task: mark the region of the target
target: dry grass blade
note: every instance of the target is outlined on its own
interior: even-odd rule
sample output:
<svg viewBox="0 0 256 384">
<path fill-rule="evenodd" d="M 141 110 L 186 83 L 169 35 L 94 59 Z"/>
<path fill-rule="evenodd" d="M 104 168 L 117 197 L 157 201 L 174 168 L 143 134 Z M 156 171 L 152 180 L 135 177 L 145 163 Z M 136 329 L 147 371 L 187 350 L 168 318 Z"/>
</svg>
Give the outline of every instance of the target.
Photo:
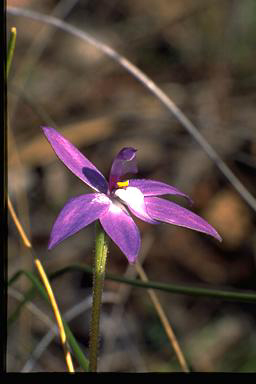
<svg viewBox="0 0 256 384">
<path fill-rule="evenodd" d="M 153 289 L 148 289 L 147 291 L 152 302 L 159 317 L 167 336 L 172 347 L 175 352 L 176 355 L 182 370 L 184 372 L 188 373 L 189 369 L 182 351 L 180 347 L 177 339 L 174 333 L 166 315 L 156 294 Z M 137 262 L 135 265 L 135 267 L 142 281 L 147 282 L 148 282 L 148 278 L 141 265 Z"/>
<path fill-rule="evenodd" d="M 169 97 L 145 74 L 138 68 L 123 56 L 109 46 L 101 42 L 87 33 L 57 18 L 50 16 L 41 14 L 28 9 L 23 9 L 12 7 L 7 7 L 7 12 L 13 15 L 27 17 L 56 27 L 81 39 L 94 46 L 115 61 L 124 68 L 150 91 L 156 97 L 190 134 L 202 148 L 236 190 L 252 209 L 256 212 L 256 200 L 225 163 L 214 149 L 202 135 L 197 128 L 185 115 Z"/>
<path fill-rule="evenodd" d="M 22 86 L 24 87 L 31 73 L 31 69 L 36 66 L 37 62 L 45 49 L 48 43 L 53 37 L 55 30 L 47 26 L 37 34 L 36 34 L 34 39 L 26 54 L 24 56 L 23 60 L 15 74 L 15 85 L 20 84 L 19 87 Z M 65 19 L 65 18 L 77 4 L 78 0 L 62 0 L 57 3 L 52 12 L 52 15 L 61 19 Z M 16 102 L 13 106 L 11 116 L 11 121 L 15 114 L 19 102 L 18 98 Z"/>
</svg>

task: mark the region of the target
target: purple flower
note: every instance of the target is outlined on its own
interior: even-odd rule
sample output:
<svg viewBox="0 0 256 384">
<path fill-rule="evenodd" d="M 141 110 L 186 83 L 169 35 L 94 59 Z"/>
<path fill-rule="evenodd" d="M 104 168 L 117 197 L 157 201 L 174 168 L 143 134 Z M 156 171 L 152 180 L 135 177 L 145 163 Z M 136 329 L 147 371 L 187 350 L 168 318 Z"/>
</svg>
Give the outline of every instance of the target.
<svg viewBox="0 0 256 384">
<path fill-rule="evenodd" d="M 105 231 L 126 256 L 129 262 L 135 262 L 139 252 L 141 240 L 139 231 L 128 210 L 128 209 L 137 217 L 149 223 L 156 224 L 163 222 L 185 227 L 211 235 L 221 241 L 220 237 L 216 230 L 203 219 L 194 213 L 172 202 L 163 199 L 155 196 L 170 194 L 183 196 L 191 200 L 188 196 L 171 186 L 162 182 L 143 179 L 132 179 L 128 180 L 124 178 L 127 174 L 133 174 L 137 173 L 136 156 L 136 150 L 132 148 L 123 148 L 113 161 L 108 182 L 98 169 L 72 144 L 53 128 L 42 127 L 44 133 L 59 159 L 77 176 L 96 192 L 89 194 L 84 194 L 69 200 L 62 209 L 53 226 L 48 248 L 52 248 L 62 241 L 98 219 Z"/>
</svg>

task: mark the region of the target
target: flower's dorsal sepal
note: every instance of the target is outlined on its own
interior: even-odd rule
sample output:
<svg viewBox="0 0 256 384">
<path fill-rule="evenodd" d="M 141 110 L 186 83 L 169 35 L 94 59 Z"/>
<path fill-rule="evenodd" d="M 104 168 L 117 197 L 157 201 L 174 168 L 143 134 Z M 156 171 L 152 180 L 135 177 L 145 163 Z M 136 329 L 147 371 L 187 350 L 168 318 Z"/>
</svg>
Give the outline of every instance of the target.
<svg viewBox="0 0 256 384">
<path fill-rule="evenodd" d="M 136 160 L 136 152 L 137 150 L 131 147 L 125 147 L 118 153 L 113 162 L 112 165 L 110 173 L 109 186 L 111 192 L 114 188 L 115 188 L 117 183 L 121 181 L 124 176 L 128 174 L 136 174 L 138 171 Z"/>
</svg>

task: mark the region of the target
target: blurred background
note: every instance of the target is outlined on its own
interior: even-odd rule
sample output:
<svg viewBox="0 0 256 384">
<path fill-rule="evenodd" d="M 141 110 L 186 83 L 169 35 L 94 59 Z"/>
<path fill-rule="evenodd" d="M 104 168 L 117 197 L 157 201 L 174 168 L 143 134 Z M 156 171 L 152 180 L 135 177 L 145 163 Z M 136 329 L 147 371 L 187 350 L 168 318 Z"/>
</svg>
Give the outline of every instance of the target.
<svg viewBox="0 0 256 384">
<path fill-rule="evenodd" d="M 190 195 L 194 201 L 192 210 L 207 219 L 224 238 L 221 244 L 205 235 L 170 225 L 152 226 L 136 219 L 142 236 L 141 261 L 149 279 L 154 281 L 220 288 L 256 289 L 255 271 L 256 255 L 255 214 L 225 178 L 202 149 L 160 102 L 120 66 L 94 47 L 67 33 L 24 17 L 11 16 L 7 12 L 7 39 L 12 26 L 17 27 L 17 42 L 8 84 L 8 190 L 18 215 L 33 245 L 35 254 L 40 258 L 48 274 L 74 263 L 92 264 L 94 252 L 94 226 L 90 225 L 49 252 L 47 247 L 50 231 L 56 217 L 68 198 L 85 193 L 90 190 L 58 160 L 42 133 L 40 125 L 54 126 L 74 144 L 107 176 L 113 158 L 124 145 L 137 147 L 139 177 L 165 181 Z M 121 0 L 7 0 L 7 5 L 30 9 L 62 19 L 106 43 L 130 60 L 159 85 L 195 125 L 252 194 L 256 196 L 256 111 L 255 107 L 256 97 L 256 2 L 252 0 Z M 256 370 L 256 326 L 255 305 L 157 292 L 192 371 L 215 372 L 221 371 L 248 372 Z M 126 372 L 167 372 L 180 371 L 179 364 L 145 290 L 106 281 L 102 318 L 101 356 L 99 362 L 99 371 Z M 36 296 L 10 323 L 8 328 L 7 367 L 8 372 L 66 371 L 65 362 L 58 336 L 47 343 L 46 338 L 49 328 L 49 318 L 53 320 L 51 309 Z M 55 279 L 52 286 L 62 314 L 69 312 L 71 329 L 87 355 L 90 311 L 91 278 L 81 272 L 72 272 Z M 13 221 L 9 219 L 8 242 L 8 278 L 22 268 L 34 272 L 33 259 L 21 243 Z M 111 242 L 106 271 L 136 277 L 134 267 L 128 268 L 127 259 Z M 13 315 L 31 285 L 23 275 L 8 291 L 8 316 Z M 171 198 L 189 209 L 186 200 Z"/>
</svg>

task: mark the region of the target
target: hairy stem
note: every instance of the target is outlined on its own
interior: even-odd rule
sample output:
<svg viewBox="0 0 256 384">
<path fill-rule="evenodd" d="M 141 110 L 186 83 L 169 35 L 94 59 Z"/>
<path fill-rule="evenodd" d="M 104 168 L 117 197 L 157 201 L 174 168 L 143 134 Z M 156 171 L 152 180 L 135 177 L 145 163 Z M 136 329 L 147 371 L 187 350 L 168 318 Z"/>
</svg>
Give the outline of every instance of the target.
<svg viewBox="0 0 256 384">
<path fill-rule="evenodd" d="M 92 372 L 97 372 L 97 362 L 99 342 L 100 311 L 101 309 L 102 293 L 104 284 L 105 272 L 107 253 L 108 249 L 106 239 L 106 235 L 99 222 L 96 222 L 96 233 L 95 262 L 93 274 L 93 285 L 92 308 L 90 330 L 89 353 L 89 370 Z"/>
</svg>

